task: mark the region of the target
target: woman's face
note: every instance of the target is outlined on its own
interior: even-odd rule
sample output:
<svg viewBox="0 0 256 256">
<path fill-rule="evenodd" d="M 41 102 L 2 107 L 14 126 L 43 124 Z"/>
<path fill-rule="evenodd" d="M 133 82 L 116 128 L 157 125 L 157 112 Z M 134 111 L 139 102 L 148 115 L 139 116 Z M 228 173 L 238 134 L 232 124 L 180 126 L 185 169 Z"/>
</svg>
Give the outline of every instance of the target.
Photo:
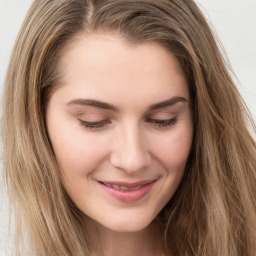
<svg viewBox="0 0 256 256">
<path fill-rule="evenodd" d="M 132 45 L 116 37 L 99 35 L 87 37 L 78 37 L 64 50 L 60 63 L 63 79 L 50 98 L 46 110 L 46 119 L 49 136 L 61 171 L 63 184 L 68 194 L 81 211 L 98 223 L 112 230 L 119 231 L 138 231 L 147 227 L 171 198 L 181 181 L 191 145 L 193 132 L 188 85 L 180 65 L 176 58 L 172 54 L 159 44 L 151 42 L 136 45 Z"/>
</svg>

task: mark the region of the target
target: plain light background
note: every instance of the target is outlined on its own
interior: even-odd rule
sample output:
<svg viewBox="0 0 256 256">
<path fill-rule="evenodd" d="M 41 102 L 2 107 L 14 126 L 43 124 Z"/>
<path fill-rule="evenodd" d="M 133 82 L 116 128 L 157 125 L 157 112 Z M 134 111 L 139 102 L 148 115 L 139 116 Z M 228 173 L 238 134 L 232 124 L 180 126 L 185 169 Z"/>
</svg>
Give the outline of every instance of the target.
<svg viewBox="0 0 256 256">
<path fill-rule="evenodd" d="M 256 0 L 196 0 L 196 1 L 217 34 L 225 49 L 230 62 L 237 77 L 236 81 L 239 89 L 253 115 L 256 121 L 256 31 Z M 0 93 L 2 93 L 3 83 L 10 53 L 17 33 L 27 10 L 33 0 L 0 0 Z M 8 206 L 6 193 L 3 186 L 2 172 L 0 168 L 0 252 L 0 256 L 10 256 L 10 249 L 13 245 L 7 240 L 8 214 Z M 1 156 L 0 158 L 0 167 L 2 166 Z"/>
</svg>

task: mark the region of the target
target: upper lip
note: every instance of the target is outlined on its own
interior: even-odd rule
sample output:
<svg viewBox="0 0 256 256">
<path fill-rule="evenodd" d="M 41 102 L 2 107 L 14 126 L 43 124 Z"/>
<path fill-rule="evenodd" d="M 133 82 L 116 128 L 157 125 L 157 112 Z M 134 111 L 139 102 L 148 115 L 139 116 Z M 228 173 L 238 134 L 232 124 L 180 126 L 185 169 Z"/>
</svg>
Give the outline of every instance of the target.
<svg viewBox="0 0 256 256">
<path fill-rule="evenodd" d="M 146 185 L 155 181 L 157 180 L 155 179 L 151 179 L 153 180 L 145 180 L 129 183 L 131 182 L 115 181 L 98 181 L 105 184 L 112 185 L 121 186 L 131 188 L 135 187 L 140 186 Z"/>
</svg>

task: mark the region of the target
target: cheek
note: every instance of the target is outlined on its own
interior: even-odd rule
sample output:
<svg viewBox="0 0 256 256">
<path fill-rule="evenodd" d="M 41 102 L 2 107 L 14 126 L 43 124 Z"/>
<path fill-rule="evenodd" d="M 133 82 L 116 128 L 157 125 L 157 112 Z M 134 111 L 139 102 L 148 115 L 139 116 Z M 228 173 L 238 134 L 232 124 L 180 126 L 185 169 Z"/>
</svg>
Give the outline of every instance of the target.
<svg viewBox="0 0 256 256">
<path fill-rule="evenodd" d="M 89 179 L 95 170 L 101 165 L 105 158 L 107 154 L 107 150 L 103 147 L 101 142 L 91 138 L 87 136 L 74 136 L 73 138 L 65 137 L 64 139 L 60 136 L 53 144 L 56 157 L 60 169 L 61 175 L 61 179 L 64 186 L 67 192 L 75 203 L 81 200 L 80 196 L 81 191 L 85 191 L 85 181 L 89 182 L 86 186 L 90 185 Z"/>
<path fill-rule="evenodd" d="M 94 135 L 89 135 L 79 129 L 72 129 L 72 134 L 68 128 L 60 131 L 56 136 L 52 136 L 51 140 L 56 157 L 58 163 L 61 171 L 65 176 L 70 176 L 70 178 L 75 178 L 75 176 L 80 176 L 87 175 L 95 169 L 102 161 L 106 156 L 108 154 L 106 146 L 109 143 L 105 143 L 104 138 L 100 138 L 96 139 Z"/>
<path fill-rule="evenodd" d="M 182 130 L 178 130 L 172 133 L 171 133 L 164 138 L 159 139 L 154 143 L 156 144 L 155 151 L 157 155 L 157 158 L 161 160 L 161 161 L 168 169 L 179 170 L 184 170 L 189 154 L 192 142 L 192 130 L 187 130 L 187 129 L 182 132 Z"/>
</svg>

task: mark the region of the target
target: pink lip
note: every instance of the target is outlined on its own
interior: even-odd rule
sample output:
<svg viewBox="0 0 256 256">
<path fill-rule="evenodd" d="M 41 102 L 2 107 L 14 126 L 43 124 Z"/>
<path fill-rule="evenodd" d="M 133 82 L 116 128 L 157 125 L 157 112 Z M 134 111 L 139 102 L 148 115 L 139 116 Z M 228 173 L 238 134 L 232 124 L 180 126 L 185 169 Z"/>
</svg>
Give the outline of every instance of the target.
<svg viewBox="0 0 256 256">
<path fill-rule="evenodd" d="M 144 180 L 146 181 L 141 181 L 133 183 L 122 182 L 108 181 L 101 182 L 101 181 L 98 182 L 101 187 L 103 188 L 106 193 L 121 201 L 126 202 L 134 202 L 139 200 L 146 196 L 154 184 L 155 184 L 156 180 Z M 126 187 L 127 188 L 131 188 L 130 190 L 125 190 L 108 186 L 104 184 L 106 184 L 120 186 Z M 135 187 L 139 187 L 140 188 L 135 188 Z M 134 188 L 136 189 L 132 189 L 132 188 Z"/>
</svg>

